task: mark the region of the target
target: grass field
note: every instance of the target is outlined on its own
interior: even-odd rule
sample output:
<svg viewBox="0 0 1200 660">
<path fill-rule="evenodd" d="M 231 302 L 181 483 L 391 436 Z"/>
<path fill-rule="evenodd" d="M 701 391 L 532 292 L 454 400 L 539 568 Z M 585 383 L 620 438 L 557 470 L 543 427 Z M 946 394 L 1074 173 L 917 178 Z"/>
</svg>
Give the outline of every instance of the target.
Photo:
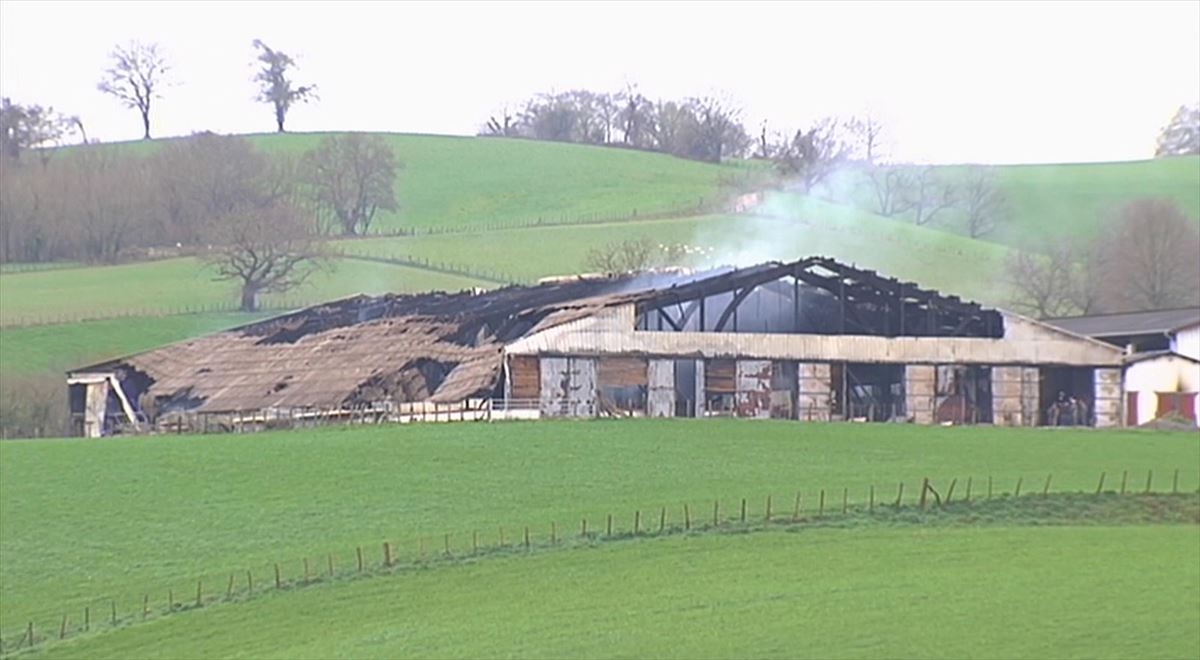
<svg viewBox="0 0 1200 660">
<path fill-rule="evenodd" d="M 401 207 L 398 212 L 379 211 L 372 228 L 386 230 L 490 224 L 571 219 L 594 214 L 606 215 L 657 212 L 717 203 L 728 193 L 727 184 L 746 179 L 761 180 L 765 170 L 753 163 L 715 165 L 649 152 L 520 139 L 466 137 L 388 133 L 381 135 L 392 147 L 403 168 L 397 174 L 396 197 Z M 326 133 L 289 133 L 246 136 L 257 146 L 268 152 L 298 154 L 317 145 Z M 169 141 L 121 143 L 117 148 L 146 153 Z"/>
<path fill-rule="evenodd" d="M 0 378 L 9 375 L 30 374 L 49 371 L 61 372 L 67 369 L 152 348 L 161 345 L 251 322 L 273 312 L 252 313 L 213 313 L 121 318 L 73 323 L 5 328 L 0 346 Z"/>
<path fill-rule="evenodd" d="M 56 625 L 63 612 L 103 605 L 112 597 L 127 611 L 147 592 L 194 592 L 196 578 L 222 585 L 230 572 L 254 568 L 264 579 L 271 562 L 283 562 L 294 575 L 302 558 L 334 553 L 338 566 L 351 565 L 356 545 L 375 549 L 388 539 L 404 557 L 416 555 L 419 537 L 431 546 L 449 532 L 461 543 L 476 529 L 491 535 L 503 524 L 512 536 L 524 524 L 546 532 L 552 521 L 568 530 L 586 516 L 597 526 L 609 513 L 626 530 L 634 513 L 690 503 L 694 511 L 710 511 L 713 499 L 722 500 L 728 516 L 743 496 L 758 513 L 767 494 L 785 503 L 800 489 L 811 509 L 821 488 L 835 494 L 849 488 L 852 502 L 864 502 L 871 485 L 893 496 L 899 480 L 907 483 L 909 498 L 925 475 L 944 489 L 949 479 L 973 477 L 979 494 L 990 475 L 997 491 L 1012 491 L 1019 476 L 1033 490 L 1052 472 L 1055 490 L 1094 489 L 1100 471 L 1108 471 L 1110 489 L 1127 469 L 1132 483 L 1143 484 L 1147 470 L 1154 470 L 1160 487 L 1168 487 L 1172 470 L 1181 469 L 1181 489 L 1200 486 L 1199 439 L 1192 433 L 1034 429 L 941 428 L 883 425 L 804 424 L 726 420 L 643 420 L 444 425 L 342 429 L 240 435 L 0 442 L 0 614 L 5 636 L 31 618 L 41 627 Z"/>
<path fill-rule="evenodd" d="M 856 658 L 924 657 L 1193 658 L 1200 652 L 1200 547 L 1195 526 L 1152 527 L 814 530 L 648 540 L 524 557 L 505 557 L 370 580 L 335 583 L 165 618 L 52 646 L 38 658 L 200 657 L 289 658 L 489 657 Z"/>
<path fill-rule="evenodd" d="M 73 320 L 122 314 L 141 315 L 237 304 L 236 288 L 232 283 L 214 281 L 211 272 L 194 257 L 122 265 L 0 274 L 0 324 L 11 324 L 26 320 Z M 282 295 L 266 295 L 261 298 L 262 305 L 270 305 L 288 301 L 318 302 L 360 293 L 414 292 L 432 289 L 456 290 L 492 284 L 470 278 L 393 265 L 336 259 L 331 272 L 315 274 L 303 287 Z"/>
<path fill-rule="evenodd" d="M 1143 161 L 1100 163 L 995 166 L 997 183 L 1009 201 L 1009 213 L 993 234 L 985 236 L 983 240 L 1025 247 L 1052 237 L 1069 237 L 1074 240 L 1090 239 L 1127 202 L 1144 196 L 1171 199 L 1189 216 L 1200 224 L 1200 156 L 1186 156 Z M 943 213 L 930 225 L 933 229 L 963 233 L 965 229 L 961 212 L 952 210 Z M 873 210 L 873 192 L 864 185 L 852 192 L 855 205 Z M 962 176 L 965 168 L 958 166 L 940 166 L 943 176 L 952 181 Z M 911 214 L 901 214 L 897 219 L 906 222 Z"/>
</svg>

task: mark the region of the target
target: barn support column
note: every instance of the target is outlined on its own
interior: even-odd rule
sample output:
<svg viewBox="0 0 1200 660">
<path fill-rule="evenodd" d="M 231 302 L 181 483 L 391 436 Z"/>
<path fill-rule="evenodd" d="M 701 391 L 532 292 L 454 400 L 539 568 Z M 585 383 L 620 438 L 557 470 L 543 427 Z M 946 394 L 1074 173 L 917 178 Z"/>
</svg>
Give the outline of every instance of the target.
<svg viewBox="0 0 1200 660">
<path fill-rule="evenodd" d="M 541 416 L 561 416 L 588 417 L 596 415 L 597 390 L 596 385 L 596 361 L 591 359 L 568 357 L 542 357 L 539 364 L 540 378 L 539 400 Z"/>
<path fill-rule="evenodd" d="M 697 418 L 706 416 L 707 412 L 707 403 L 705 385 L 706 381 L 705 374 L 705 360 L 698 358 L 695 362 L 695 391 L 694 393 L 695 407 L 693 414 Z"/>
<path fill-rule="evenodd" d="M 673 360 L 653 359 L 648 362 L 648 385 L 647 414 L 651 417 L 672 417 L 675 413 L 675 365 Z"/>
<path fill-rule="evenodd" d="M 1020 426 L 1025 424 L 1023 412 L 1022 395 L 1022 368 L 1010 366 L 994 366 L 992 370 L 992 391 L 993 423 L 998 426 Z"/>
<path fill-rule="evenodd" d="M 810 363 L 800 362 L 797 369 L 798 419 L 809 421 L 829 421 L 831 417 L 831 368 L 829 363 Z"/>
<path fill-rule="evenodd" d="M 906 365 L 904 386 L 905 398 L 905 407 L 907 414 L 916 424 L 932 424 L 934 420 L 934 408 L 936 393 L 935 381 L 936 375 L 935 367 L 931 365 Z"/>
<path fill-rule="evenodd" d="M 1096 427 L 1106 427 L 1119 426 L 1121 417 L 1121 370 L 1117 368 L 1095 368 L 1094 373 L 1094 418 Z"/>
</svg>

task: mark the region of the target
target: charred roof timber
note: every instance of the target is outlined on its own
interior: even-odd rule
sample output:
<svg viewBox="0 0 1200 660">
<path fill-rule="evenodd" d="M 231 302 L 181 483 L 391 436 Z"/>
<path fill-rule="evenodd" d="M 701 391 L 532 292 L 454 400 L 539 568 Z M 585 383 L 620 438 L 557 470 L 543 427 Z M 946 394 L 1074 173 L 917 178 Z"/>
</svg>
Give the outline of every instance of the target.
<svg viewBox="0 0 1200 660">
<path fill-rule="evenodd" d="M 639 330 L 769 333 L 854 334 L 889 336 L 1001 338 L 1005 332 L 999 312 L 819 256 L 788 263 L 773 262 L 743 269 L 723 268 L 699 273 L 661 272 L 561 279 L 535 286 L 514 286 L 491 291 L 350 297 L 248 325 L 76 370 L 75 374 L 112 373 L 137 412 L 150 418 L 166 413 L 248 411 L 275 408 L 334 408 L 420 400 L 448 402 L 492 395 L 500 379 L 506 346 L 532 334 L 596 315 L 611 307 L 633 306 Z"/>
</svg>

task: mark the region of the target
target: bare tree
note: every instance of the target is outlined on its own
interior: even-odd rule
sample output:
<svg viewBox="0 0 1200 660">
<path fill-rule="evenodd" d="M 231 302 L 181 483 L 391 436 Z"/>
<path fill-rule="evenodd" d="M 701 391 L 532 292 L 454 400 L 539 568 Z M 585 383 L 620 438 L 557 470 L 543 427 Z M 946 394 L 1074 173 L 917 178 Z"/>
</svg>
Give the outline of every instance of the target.
<svg viewBox="0 0 1200 660">
<path fill-rule="evenodd" d="M 907 207 L 913 212 L 913 220 L 916 225 L 930 224 L 938 213 L 953 207 L 958 203 L 957 192 L 953 184 L 944 180 L 935 167 L 927 165 L 914 174 L 912 184 L 908 189 Z"/>
<path fill-rule="evenodd" d="M 1159 135 L 1155 155 L 1156 157 L 1200 154 L 1200 104 L 1191 104 L 1180 107 L 1167 126 L 1163 128 Z"/>
<path fill-rule="evenodd" d="M 336 224 L 344 235 L 365 234 L 379 209 L 396 210 L 398 205 L 395 195 L 396 172 L 399 166 L 392 148 L 380 136 L 353 133 L 324 138 L 316 148 L 306 153 L 303 158 L 304 176 L 310 188 L 315 207 L 326 220 L 325 225 Z"/>
<path fill-rule="evenodd" d="M 590 248 L 585 257 L 585 267 L 591 270 L 606 273 L 636 272 L 655 267 L 678 264 L 687 256 L 687 247 L 679 244 L 663 244 L 657 243 L 646 237 L 611 242 L 603 246 Z"/>
<path fill-rule="evenodd" d="M 110 54 L 112 66 L 105 71 L 104 76 L 98 86 L 99 91 L 113 96 L 127 107 L 137 109 L 141 116 L 144 129 L 144 139 L 150 139 L 150 115 L 153 100 L 161 98 L 161 89 L 165 85 L 170 68 L 164 55 L 155 43 L 146 44 L 132 42 L 126 46 L 116 46 Z"/>
<path fill-rule="evenodd" d="M 882 166 L 868 164 L 865 171 L 875 200 L 875 212 L 886 217 L 891 217 L 907 212 L 911 207 L 912 191 L 915 181 L 909 167 L 894 165 L 886 165 Z"/>
<path fill-rule="evenodd" d="M 1009 205 L 1007 195 L 998 185 L 995 171 L 990 168 L 975 166 L 968 169 L 959 186 L 958 193 L 959 206 L 965 215 L 966 228 L 970 237 L 976 238 L 992 233 L 1009 212 Z"/>
<path fill-rule="evenodd" d="M 1111 306 L 1117 311 L 1135 311 L 1186 306 L 1200 304 L 1200 227 L 1170 200 L 1143 197 L 1126 204 L 1115 218 L 1108 222 L 1102 231 L 1098 253 L 1104 267 L 1104 288 L 1111 300 Z"/>
<path fill-rule="evenodd" d="M 1008 304 L 1015 310 L 1039 318 L 1066 316 L 1079 312 L 1079 308 L 1075 301 L 1079 287 L 1075 252 L 1070 245 L 1059 244 L 1052 247 L 1048 253 L 1040 253 L 1032 249 L 1011 250 L 1005 265 L 1005 277 L 1013 294 Z"/>
<path fill-rule="evenodd" d="M 487 121 L 481 134 L 485 135 L 505 137 L 510 137 L 519 135 L 519 126 L 516 116 L 513 115 L 508 106 L 503 106 L 500 110 L 498 114 L 491 115 Z"/>
<path fill-rule="evenodd" d="M 881 154 L 882 142 L 884 127 L 881 121 L 870 113 L 862 116 L 850 118 L 846 123 L 846 130 L 850 134 L 852 143 L 860 158 L 869 165 L 874 164 Z"/>
<path fill-rule="evenodd" d="M 652 105 L 637 89 L 635 85 L 629 85 L 625 91 L 620 95 L 622 106 L 618 113 L 617 120 L 622 131 L 622 141 L 625 145 L 637 147 L 646 147 L 647 128 L 653 119 L 649 115 Z"/>
<path fill-rule="evenodd" d="M 77 117 L 68 117 L 57 112 L 51 107 L 44 107 L 36 104 L 26 105 L 13 102 L 5 96 L 0 102 L 0 153 L 11 160 L 12 165 L 18 164 L 22 153 L 29 150 L 37 150 L 44 167 L 47 163 L 54 147 L 60 146 L 65 137 L 76 130 L 76 124 L 81 131 L 82 126 Z"/>
<path fill-rule="evenodd" d="M 316 99 L 316 85 L 294 85 L 288 74 L 288 70 L 295 67 L 295 61 L 284 52 L 271 49 L 262 40 L 254 39 L 253 46 L 259 51 L 256 59 L 261 67 L 253 79 L 259 84 L 259 93 L 257 100 L 272 105 L 277 126 L 277 132 L 285 132 L 286 115 L 293 104 L 306 102 Z"/>
<path fill-rule="evenodd" d="M 807 131 L 803 130 L 797 131 L 792 140 L 777 150 L 776 161 L 779 170 L 785 175 L 796 179 L 805 192 L 811 192 L 845 163 L 851 153 L 851 145 L 847 142 L 840 122 L 833 118 L 825 118 L 813 124 Z"/>
<path fill-rule="evenodd" d="M 240 286 L 240 310 L 253 311 L 258 309 L 259 294 L 284 292 L 300 286 L 313 274 L 325 266 L 325 262 L 310 235 L 311 222 L 306 219 L 293 207 L 280 201 L 268 205 L 239 211 L 223 218 L 217 235 L 221 245 L 206 258 L 216 273 L 217 280 L 233 280 Z"/>
</svg>

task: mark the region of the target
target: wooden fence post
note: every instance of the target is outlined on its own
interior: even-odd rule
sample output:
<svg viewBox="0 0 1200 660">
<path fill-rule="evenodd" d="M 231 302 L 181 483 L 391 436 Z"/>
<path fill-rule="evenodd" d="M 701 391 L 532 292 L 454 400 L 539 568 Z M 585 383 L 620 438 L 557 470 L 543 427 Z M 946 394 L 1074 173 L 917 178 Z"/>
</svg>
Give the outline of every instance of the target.
<svg viewBox="0 0 1200 660">
<path fill-rule="evenodd" d="M 765 509 L 764 520 L 769 523 L 771 521 L 772 509 L 772 496 L 768 495 L 766 499 L 766 504 Z"/>
<path fill-rule="evenodd" d="M 793 514 L 792 518 L 792 522 L 798 522 L 801 508 L 801 492 L 797 490 L 795 498 Z"/>
<path fill-rule="evenodd" d="M 965 497 L 965 502 L 969 503 L 971 499 L 972 487 L 973 477 L 969 476 L 967 481 Z"/>
<path fill-rule="evenodd" d="M 117 612 L 116 608 L 115 599 L 110 601 L 111 609 L 111 622 L 114 627 L 117 623 Z"/>
<path fill-rule="evenodd" d="M 869 488 L 869 513 L 873 513 L 875 497 L 875 488 L 872 484 Z"/>
<path fill-rule="evenodd" d="M 612 514 L 607 514 L 606 536 L 611 537 L 613 528 L 612 521 Z"/>
<path fill-rule="evenodd" d="M 819 496 L 819 504 L 818 517 L 822 517 L 824 508 L 825 498 L 825 490 L 821 488 Z"/>
<path fill-rule="evenodd" d="M 168 595 L 169 605 L 168 611 L 170 612 L 174 610 L 173 591 L 172 589 L 169 589 Z"/>
<path fill-rule="evenodd" d="M 1127 470 L 1122 472 L 1122 479 L 1120 491 L 1120 494 L 1123 495 L 1126 493 L 1126 488 L 1128 472 Z"/>
<path fill-rule="evenodd" d="M 524 529 L 524 546 L 526 550 L 530 550 L 530 535 L 528 525 Z"/>
<path fill-rule="evenodd" d="M 147 617 L 149 612 L 148 601 L 148 594 L 145 594 L 144 596 L 143 605 L 142 618 L 144 621 Z"/>
<path fill-rule="evenodd" d="M 68 620 L 68 615 L 64 614 L 62 620 L 60 628 L 60 633 L 59 638 L 60 640 L 65 638 L 67 622 Z"/>
<path fill-rule="evenodd" d="M 713 508 L 713 526 L 715 527 L 719 526 L 719 500 L 715 498 Z"/>
<path fill-rule="evenodd" d="M 30 647 L 34 646 L 35 640 L 35 636 L 34 625 L 32 621 L 29 621 L 27 628 L 27 635 L 29 642 L 28 642 Z"/>
<path fill-rule="evenodd" d="M 638 535 L 640 532 L 640 510 L 635 510 L 634 529 L 634 536 Z"/>
<path fill-rule="evenodd" d="M 278 563 L 274 563 L 274 569 L 275 581 L 276 589 L 280 589 L 282 585 L 280 571 Z"/>
<path fill-rule="evenodd" d="M 666 511 L 666 507 L 662 507 L 660 513 L 660 522 L 659 533 L 661 534 L 665 531 Z"/>
<path fill-rule="evenodd" d="M 357 568 L 358 572 L 362 573 L 364 566 L 363 559 L 363 555 L 361 546 L 356 546 L 357 564 Z"/>
<path fill-rule="evenodd" d="M 742 497 L 741 501 L 740 516 L 740 522 L 745 524 L 746 520 L 746 511 L 747 513 L 746 499 Z"/>
<path fill-rule="evenodd" d="M 581 537 L 586 538 L 588 537 L 587 521 L 586 517 L 581 519 Z"/>
<path fill-rule="evenodd" d="M 477 555 L 478 551 L 478 532 L 476 529 L 472 534 L 472 553 Z"/>
<path fill-rule="evenodd" d="M 684 506 L 685 531 L 690 531 L 691 518 L 690 517 L 690 509 L 689 505 L 685 503 Z"/>
<path fill-rule="evenodd" d="M 845 515 L 848 513 L 848 488 L 843 488 L 843 501 L 842 514 Z"/>
<path fill-rule="evenodd" d="M 903 482 L 900 482 L 899 485 L 897 498 L 895 504 L 896 509 L 899 509 L 902 503 L 902 499 L 904 488 Z"/>
<path fill-rule="evenodd" d="M 957 478 L 953 478 L 949 487 L 948 488 L 946 497 L 942 505 L 951 503 L 953 493 L 957 482 Z"/>
<path fill-rule="evenodd" d="M 253 594 L 253 583 L 252 574 L 250 570 L 246 570 L 247 583 L 247 587 L 248 593 Z"/>
<path fill-rule="evenodd" d="M 1043 497 L 1048 497 L 1048 494 L 1051 483 L 1052 477 L 1052 473 L 1048 475 L 1044 486 L 1043 493 Z"/>
<path fill-rule="evenodd" d="M 227 598 L 231 598 L 232 596 L 233 589 L 235 576 L 234 573 L 231 573 L 228 583 L 227 590 Z"/>
<path fill-rule="evenodd" d="M 927 495 L 929 488 L 929 481 L 927 477 L 923 479 L 921 492 L 919 498 L 919 506 L 923 511 L 926 507 L 927 501 Z"/>
<path fill-rule="evenodd" d="M 197 579 L 197 589 L 196 606 L 198 607 L 202 605 L 202 579 Z"/>
<path fill-rule="evenodd" d="M 1021 486 L 1023 481 L 1023 477 L 1019 477 L 1015 488 L 1014 497 L 1019 497 L 1020 495 Z"/>
<path fill-rule="evenodd" d="M 1175 469 L 1174 472 L 1172 486 L 1172 494 L 1178 494 L 1179 469 Z"/>
<path fill-rule="evenodd" d="M 444 534 L 444 555 L 449 557 L 451 553 L 450 548 L 450 535 L 448 534 Z"/>
<path fill-rule="evenodd" d="M 310 572 L 309 565 L 309 561 L 307 557 L 303 557 L 303 581 L 301 582 L 307 583 L 309 580 Z"/>
<path fill-rule="evenodd" d="M 1152 487 L 1152 481 L 1153 471 L 1149 469 L 1147 476 L 1146 486 L 1145 490 L 1145 494 L 1150 494 Z"/>
<path fill-rule="evenodd" d="M 383 542 L 384 564 L 385 567 L 390 567 L 392 564 L 392 555 L 390 542 Z"/>
<path fill-rule="evenodd" d="M 332 553 L 328 553 L 327 557 L 328 573 L 329 577 L 333 577 L 335 572 L 334 569 L 334 561 Z"/>
<path fill-rule="evenodd" d="M 84 621 L 84 632 L 90 631 L 90 607 L 85 606 Z"/>
<path fill-rule="evenodd" d="M 552 521 L 551 524 L 551 544 L 556 546 L 557 542 L 557 535 L 556 522 Z"/>
</svg>

